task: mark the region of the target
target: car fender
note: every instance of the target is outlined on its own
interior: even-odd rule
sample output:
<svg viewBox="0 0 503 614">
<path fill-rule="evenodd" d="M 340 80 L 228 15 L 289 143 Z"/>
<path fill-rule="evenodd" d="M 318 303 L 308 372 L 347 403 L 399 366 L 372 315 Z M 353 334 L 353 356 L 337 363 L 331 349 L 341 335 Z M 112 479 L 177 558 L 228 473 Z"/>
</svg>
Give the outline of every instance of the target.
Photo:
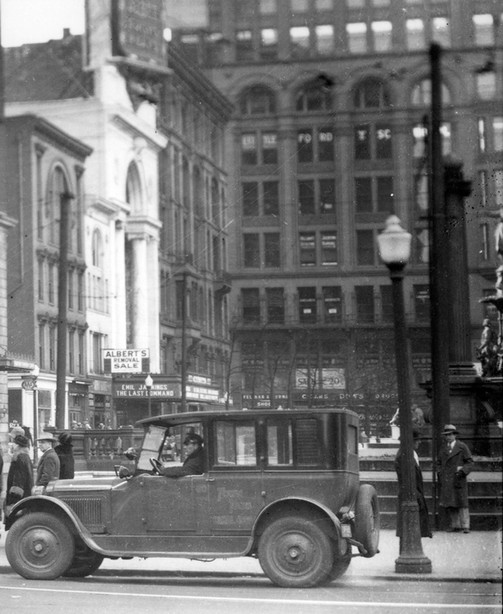
<svg viewBox="0 0 503 614">
<path fill-rule="evenodd" d="M 85 543 L 90 548 L 101 554 L 106 553 L 97 545 L 88 529 L 82 523 L 79 518 L 71 508 L 64 502 L 58 499 L 44 495 L 35 495 L 24 498 L 14 505 L 6 522 L 6 529 L 9 529 L 15 522 L 17 517 L 31 511 L 41 511 L 62 513 L 68 520 L 77 534 Z"/>
<path fill-rule="evenodd" d="M 317 509 L 325 515 L 330 520 L 332 525 L 335 530 L 338 539 L 342 538 L 341 521 L 331 509 L 308 497 L 283 497 L 272 502 L 262 509 L 255 521 L 253 528 L 253 536 L 256 537 L 260 529 L 261 522 L 262 524 L 266 516 L 275 510 L 288 505 L 288 502 L 294 502 L 297 504 L 306 504 Z"/>
</svg>

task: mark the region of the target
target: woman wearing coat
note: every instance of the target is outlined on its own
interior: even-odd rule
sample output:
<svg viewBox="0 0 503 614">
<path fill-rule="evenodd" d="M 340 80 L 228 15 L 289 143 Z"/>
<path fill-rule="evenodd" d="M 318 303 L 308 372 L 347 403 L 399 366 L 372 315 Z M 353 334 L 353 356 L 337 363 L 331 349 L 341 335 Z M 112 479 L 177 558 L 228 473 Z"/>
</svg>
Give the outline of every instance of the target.
<svg viewBox="0 0 503 614">
<path fill-rule="evenodd" d="M 457 431 L 454 425 L 449 424 L 444 427 L 443 435 L 445 442 L 439 453 L 436 466 L 440 490 L 439 505 L 446 509 L 449 525 L 446 531 L 462 531 L 466 533 L 470 533 L 470 522 L 468 504 L 468 488 L 466 479 L 473 466 L 473 459 L 467 446 L 462 442 L 456 440 Z"/>
<path fill-rule="evenodd" d="M 416 496 L 419 509 L 419 516 L 421 537 L 433 537 L 430 526 L 429 517 L 429 512 L 424 494 L 423 479 L 422 472 L 419 463 L 419 459 L 417 453 L 420 441 L 420 436 L 419 432 L 413 430 L 413 437 L 415 468 Z M 397 517 L 397 525 L 396 536 L 401 537 L 402 522 L 400 488 L 399 489 Z M 401 481 L 401 463 L 402 447 L 400 447 L 395 458 L 395 468 L 398 478 L 399 485 Z"/>
<path fill-rule="evenodd" d="M 12 458 L 7 479 L 7 483 L 5 505 L 5 514 L 6 522 L 11 510 L 11 509 L 17 502 L 26 497 L 30 496 L 33 484 L 33 469 L 31 460 L 29 454 L 29 441 L 27 437 L 18 433 L 12 440 L 13 448 Z"/>
</svg>

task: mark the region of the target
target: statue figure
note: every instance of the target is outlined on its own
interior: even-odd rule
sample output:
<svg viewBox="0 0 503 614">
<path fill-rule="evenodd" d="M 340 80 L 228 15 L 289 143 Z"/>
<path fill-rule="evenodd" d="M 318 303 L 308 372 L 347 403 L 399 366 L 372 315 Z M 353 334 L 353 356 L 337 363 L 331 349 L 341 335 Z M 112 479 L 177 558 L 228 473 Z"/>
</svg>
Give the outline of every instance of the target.
<svg viewBox="0 0 503 614">
<path fill-rule="evenodd" d="M 482 322 L 483 328 L 481 335 L 480 344 L 476 349 L 477 357 L 482 364 L 482 376 L 490 376 L 495 375 L 497 364 L 497 337 L 496 332 L 492 329 L 490 320 L 486 318 Z"/>
</svg>

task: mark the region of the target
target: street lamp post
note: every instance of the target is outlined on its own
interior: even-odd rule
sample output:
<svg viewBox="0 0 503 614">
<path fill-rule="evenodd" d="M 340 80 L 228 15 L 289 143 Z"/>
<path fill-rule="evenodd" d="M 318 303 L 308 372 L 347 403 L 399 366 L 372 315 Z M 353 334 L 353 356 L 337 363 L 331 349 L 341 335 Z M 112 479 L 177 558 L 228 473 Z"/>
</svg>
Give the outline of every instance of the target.
<svg viewBox="0 0 503 614">
<path fill-rule="evenodd" d="M 152 416 L 151 405 L 151 391 L 153 383 L 153 379 L 150 374 L 148 374 L 144 382 L 147 389 L 148 401 L 148 416 L 150 417 Z"/>
<path fill-rule="evenodd" d="M 424 555 L 422 549 L 415 476 L 415 462 L 413 454 L 413 441 L 410 393 L 409 366 L 403 290 L 404 269 L 410 256 L 411 235 L 402 228 L 398 216 L 392 215 L 386 221 L 386 227 L 378 237 L 378 246 L 381 259 L 388 268 L 392 284 L 395 342 L 395 355 L 397 370 L 397 382 L 399 411 L 401 456 L 401 479 L 399 483 L 401 508 L 400 554 L 395 563 L 395 571 L 401 573 L 432 573 L 431 561 Z"/>
</svg>

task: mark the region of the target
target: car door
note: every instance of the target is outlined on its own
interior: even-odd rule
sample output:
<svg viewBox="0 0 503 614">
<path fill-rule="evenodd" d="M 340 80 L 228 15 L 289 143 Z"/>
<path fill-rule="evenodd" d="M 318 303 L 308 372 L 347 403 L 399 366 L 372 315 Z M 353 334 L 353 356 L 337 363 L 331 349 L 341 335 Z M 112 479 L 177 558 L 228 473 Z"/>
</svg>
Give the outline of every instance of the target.
<svg viewBox="0 0 503 614">
<path fill-rule="evenodd" d="M 218 420 L 213 423 L 213 442 L 212 465 L 209 471 L 209 530 L 215 538 L 225 535 L 225 550 L 232 552 L 241 552 L 246 546 L 255 520 L 260 510 L 264 506 L 262 494 L 262 477 L 257 455 L 255 422 L 241 422 L 229 420 Z"/>
</svg>

